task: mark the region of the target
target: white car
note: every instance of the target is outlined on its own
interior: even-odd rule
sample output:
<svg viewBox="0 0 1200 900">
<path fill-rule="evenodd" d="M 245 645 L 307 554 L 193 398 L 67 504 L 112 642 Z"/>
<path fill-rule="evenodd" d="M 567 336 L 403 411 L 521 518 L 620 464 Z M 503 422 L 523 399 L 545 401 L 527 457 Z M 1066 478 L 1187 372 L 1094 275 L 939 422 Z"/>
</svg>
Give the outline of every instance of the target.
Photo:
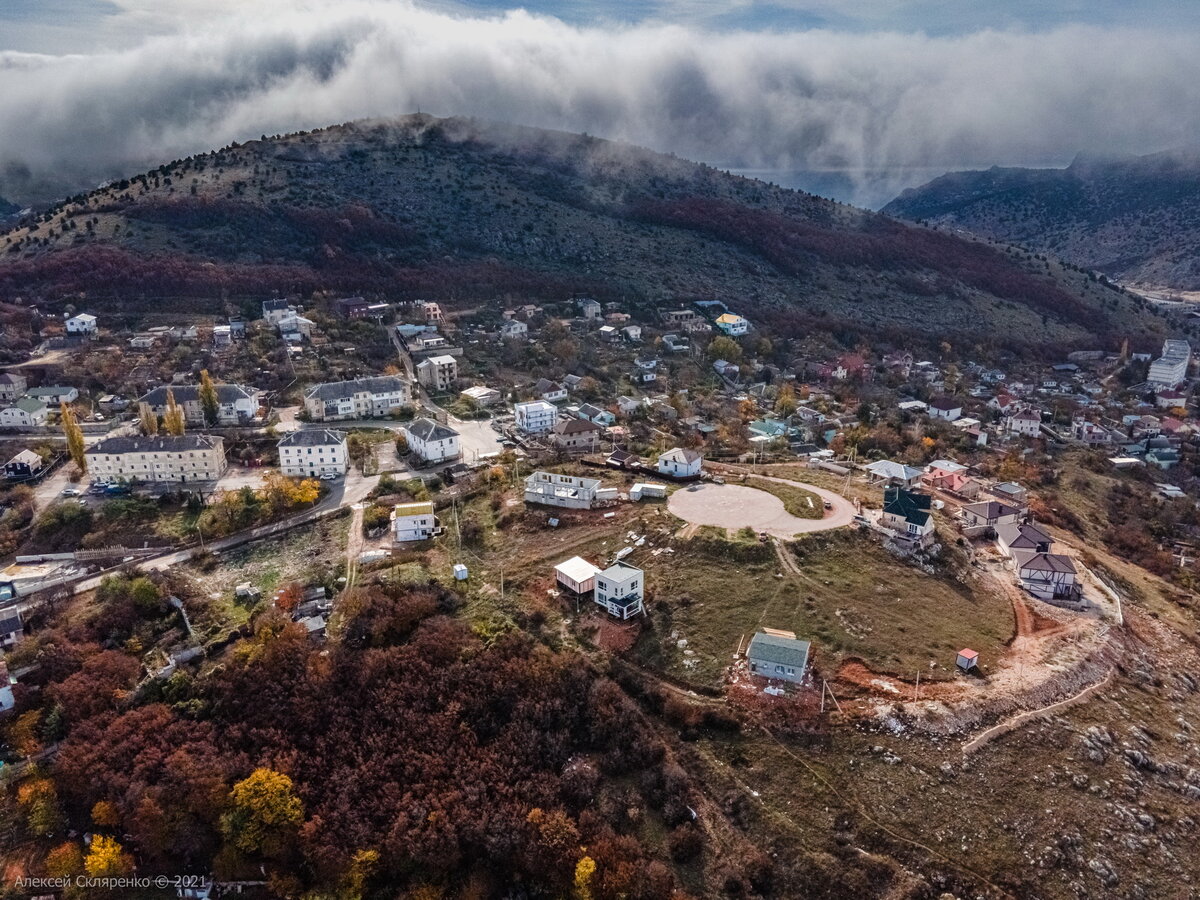
<svg viewBox="0 0 1200 900">
<path fill-rule="evenodd" d="M 330 481 L 337 480 L 340 476 L 335 473 L 327 472 L 323 473 L 319 476 L 320 480 Z"/>
<path fill-rule="evenodd" d="M 61 496 L 68 497 L 77 497 L 83 493 L 80 489 L 72 487 L 67 487 L 61 491 Z"/>
</svg>

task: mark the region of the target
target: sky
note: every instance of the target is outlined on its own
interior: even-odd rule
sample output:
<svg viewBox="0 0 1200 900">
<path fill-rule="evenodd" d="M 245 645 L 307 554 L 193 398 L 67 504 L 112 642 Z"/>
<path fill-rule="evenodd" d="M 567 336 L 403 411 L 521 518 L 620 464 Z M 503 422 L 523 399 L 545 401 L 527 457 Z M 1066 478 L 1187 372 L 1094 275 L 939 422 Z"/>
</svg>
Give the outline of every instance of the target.
<svg viewBox="0 0 1200 900">
<path fill-rule="evenodd" d="M 1004 165 L 1066 165 L 1076 153 L 1146 153 L 1195 142 L 1200 130 L 1200 8 L 1198 0 L 791 0 L 634 0 L 624 3 L 534 1 L 520 8 L 492 0 L 54 0 L 0 0 L 0 195 L 23 202 L 40 201 L 245 138 L 421 109 L 439 115 L 473 115 L 624 140 L 873 206 L 946 170 Z"/>
</svg>

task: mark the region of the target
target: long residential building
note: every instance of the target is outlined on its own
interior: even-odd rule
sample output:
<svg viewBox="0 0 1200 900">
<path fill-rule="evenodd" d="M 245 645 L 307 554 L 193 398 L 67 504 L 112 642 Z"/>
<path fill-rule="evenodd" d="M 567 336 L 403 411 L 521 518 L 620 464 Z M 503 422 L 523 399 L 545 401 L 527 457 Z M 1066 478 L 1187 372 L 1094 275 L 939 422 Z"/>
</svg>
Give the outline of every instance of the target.
<svg viewBox="0 0 1200 900">
<path fill-rule="evenodd" d="M 257 417 L 260 404 L 260 392 L 255 389 L 233 384 L 216 384 L 218 410 L 215 424 L 225 426 L 247 424 Z M 168 393 L 172 394 L 177 405 L 182 408 L 187 424 L 200 427 L 206 423 L 199 385 L 181 385 L 157 386 L 137 401 L 147 404 L 156 415 L 163 416 L 167 410 Z"/>
<path fill-rule="evenodd" d="M 101 479 L 191 483 L 217 480 L 227 468 L 222 437 L 203 434 L 186 434 L 178 436 L 116 436 L 103 439 L 86 450 L 89 473 Z"/>
<path fill-rule="evenodd" d="M 346 473 L 348 468 L 347 435 L 343 432 L 324 428 L 295 431 L 285 436 L 278 442 L 279 466 L 283 474 L 292 477 L 314 477 L 327 474 L 341 475 Z"/>
<path fill-rule="evenodd" d="M 385 417 L 409 404 L 411 396 L 409 383 L 399 376 L 389 375 L 368 377 L 345 381 L 316 384 L 304 396 L 305 411 L 313 421 L 328 421 Z"/>
</svg>

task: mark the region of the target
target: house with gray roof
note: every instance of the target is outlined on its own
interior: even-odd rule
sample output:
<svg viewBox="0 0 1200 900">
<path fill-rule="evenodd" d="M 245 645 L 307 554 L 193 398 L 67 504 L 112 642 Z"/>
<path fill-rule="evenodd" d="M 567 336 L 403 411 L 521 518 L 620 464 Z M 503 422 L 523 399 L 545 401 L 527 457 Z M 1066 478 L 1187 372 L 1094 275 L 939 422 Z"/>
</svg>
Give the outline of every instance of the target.
<svg viewBox="0 0 1200 900">
<path fill-rule="evenodd" d="M 387 375 L 360 378 L 351 380 L 318 384 L 309 389 L 304 398 L 305 409 L 311 421 L 327 421 L 385 417 L 407 406 L 412 398 L 409 383 L 400 376 Z"/>
<path fill-rule="evenodd" d="M 406 435 L 410 452 L 426 463 L 436 463 L 456 459 L 461 455 L 460 436 L 458 432 L 429 418 L 423 417 L 417 419 L 405 426 Z"/>
<path fill-rule="evenodd" d="M 29 388 L 24 395 L 29 398 L 41 401 L 46 404 L 56 406 L 62 403 L 74 403 L 79 397 L 79 390 L 73 386 L 57 385 Z"/>
<path fill-rule="evenodd" d="M 278 442 L 279 464 L 282 473 L 290 477 L 318 477 L 322 475 L 344 475 L 348 469 L 347 435 L 343 432 L 324 428 L 299 430 L 289 433 Z"/>
<path fill-rule="evenodd" d="M 997 548 L 1006 556 L 1011 557 L 1018 551 L 1041 553 L 1049 552 L 1055 540 L 1044 529 L 1034 523 L 1011 523 L 1000 525 L 995 528 Z"/>
<path fill-rule="evenodd" d="M 89 472 L 99 480 L 114 481 L 172 482 L 191 483 L 217 481 L 227 468 L 222 437 L 205 434 L 147 436 L 135 435 L 108 437 L 87 448 L 85 452 Z"/>
<path fill-rule="evenodd" d="M 921 469 L 890 460 L 878 460 L 865 466 L 865 470 L 869 473 L 872 481 L 878 481 L 888 485 L 897 485 L 908 488 L 918 486 L 923 473 Z"/>
<path fill-rule="evenodd" d="M 200 386 L 196 384 L 179 384 L 156 387 L 140 398 L 138 402 L 147 404 L 155 415 L 163 417 L 168 407 L 168 393 L 174 397 L 175 402 L 183 411 L 186 423 L 194 427 L 201 427 L 207 424 L 200 396 Z M 215 384 L 218 403 L 216 425 L 228 426 L 249 424 L 257 417 L 260 405 L 260 392 L 256 389 L 234 384 Z"/>
</svg>

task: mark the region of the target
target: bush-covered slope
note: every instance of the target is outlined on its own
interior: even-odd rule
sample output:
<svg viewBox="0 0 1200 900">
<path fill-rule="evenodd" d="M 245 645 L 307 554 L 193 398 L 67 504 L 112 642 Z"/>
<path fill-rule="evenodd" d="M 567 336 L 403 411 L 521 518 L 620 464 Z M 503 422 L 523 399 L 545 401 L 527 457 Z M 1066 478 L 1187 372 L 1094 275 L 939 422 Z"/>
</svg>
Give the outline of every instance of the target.
<svg viewBox="0 0 1200 900">
<path fill-rule="evenodd" d="M 1006 338 L 1024 343 L 1092 343 L 1097 338 L 1152 333 L 1155 327 L 1133 300 L 1052 261 L 1000 249 L 660 154 L 591 137 L 416 115 L 397 121 L 360 123 L 254 142 L 183 160 L 63 203 L 0 237 L 0 297 L 160 305 L 276 291 L 303 293 L 320 288 L 365 292 L 398 299 L 418 296 L 475 302 L 506 294 L 551 299 L 577 292 L 649 305 L 699 297 L 722 299 L 749 314 L 790 330 L 847 327 Z"/>
</svg>

